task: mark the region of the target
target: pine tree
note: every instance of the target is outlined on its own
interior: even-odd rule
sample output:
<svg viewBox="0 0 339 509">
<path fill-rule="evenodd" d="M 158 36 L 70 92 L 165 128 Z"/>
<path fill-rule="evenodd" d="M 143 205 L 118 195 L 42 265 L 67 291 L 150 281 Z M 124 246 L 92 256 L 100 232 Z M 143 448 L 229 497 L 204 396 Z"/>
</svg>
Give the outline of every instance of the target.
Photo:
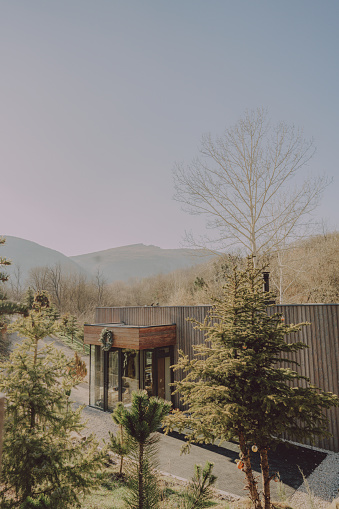
<svg viewBox="0 0 339 509">
<path fill-rule="evenodd" d="M 11 265 L 10 261 L 4 257 L 0 257 L 0 331 L 5 326 L 6 322 L 6 315 L 11 315 L 19 313 L 27 316 L 28 312 L 27 307 L 28 306 L 9 301 L 6 296 L 2 283 L 5 283 L 9 277 L 7 273 L 3 271 L 2 267 Z M 5 239 L 2 237 L 0 237 L 0 246 L 5 243 Z"/>
<path fill-rule="evenodd" d="M 54 314 L 50 312 L 50 301 L 46 291 L 40 291 L 35 294 L 33 304 L 28 316 L 20 318 L 10 325 L 9 330 L 11 332 L 16 332 L 22 337 L 31 339 L 35 345 L 35 357 L 36 359 L 38 348 L 38 341 L 46 337 L 57 332 L 58 328 Z"/>
<path fill-rule="evenodd" d="M 84 427 L 81 421 L 81 408 L 74 411 L 70 405 L 69 396 L 71 389 L 77 382 L 71 374 L 70 363 L 62 353 L 50 345 L 43 348 L 38 348 L 38 341 L 52 332 L 55 323 L 44 311 L 48 306 L 48 301 L 41 295 L 36 298 L 32 311 L 27 318 L 22 318 L 13 324 L 12 329 L 27 337 L 22 344 L 17 346 L 7 362 L 1 365 L 0 378 L 0 390 L 6 393 L 8 402 L 3 447 L 3 460 L 1 478 L 0 507 L 9 508 L 29 509 L 34 507 L 43 508 L 63 509 L 69 507 L 80 507 L 79 499 L 80 493 L 85 493 L 96 484 L 95 473 L 101 461 L 101 455 L 96 452 L 96 445 L 91 437 L 81 441 L 76 438 Z"/>
<path fill-rule="evenodd" d="M 203 509 L 210 506 L 210 502 L 213 495 L 212 487 L 218 478 L 212 473 L 213 467 L 213 463 L 207 462 L 206 463 L 203 469 L 200 465 L 195 465 L 194 470 L 194 475 L 189 484 L 182 503 L 180 507 L 183 509 Z"/>
<path fill-rule="evenodd" d="M 123 403 L 118 403 L 114 410 L 112 414 L 112 419 L 119 427 L 118 431 L 115 435 L 109 431 L 110 441 L 109 448 L 116 454 L 120 457 L 120 461 L 119 476 L 121 477 L 123 474 L 123 465 L 124 459 L 131 451 L 133 445 L 130 437 L 125 430 L 122 424 L 122 418 L 124 414 L 124 407 Z"/>
<path fill-rule="evenodd" d="M 73 344 L 74 339 L 77 335 L 80 332 L 78 323 L 76 317 L 73 315 L 66 314 L 62 316 L 61 320 L 60 329 L 61 333 L 65 336 L 70 336 Z"/>
<path fill-rule="evenodd" d="M 129 481 L 130 493 L 125 499 L 131 509 L 152 509 L 158 507 L 160 496 L 156 474 L 154 469 L 155 463 L 156 446 L 159 439 L 155 433 L 161 425 L 164 418 L 169 412 L 172 404 L 155 397 L 149 397 L 146 391 L 137 391 L 132 394 L 132 404 L 130 409 L 120 406 L 117 416 L 118 423 L 122 426 L 131 439 L 134 463 L 134 468 L 131 469 Z"/>
<path fill-rule="evenodd" d="M 274 476 L 269 475 L 268 450 L 278 442 L 285 431 L 297 440 L 307 437 L 328 436 L 327 421 L 322 410 L 339 404 L 339 398 L 331 393 L 325 393 L 310 384 L 308 379 L 299 375 L 289 367 L 285 368 L 280 365 L 283 361 L 293 367 L 293 362 L 285 355 L 306 348 L 303 342 L 288 343 L 286 338 L 306 324 L 290 325 L 285 324 L 280 313 L 269 315 L 267 311 L 273 295 L 262 292 L 262 270 L 254 269 L 253 260 L 249 259 L 247 268 L 243 271 L 234 270 L 227 278 L 222 298 L 214 301 L 212 308 L 204 323 L 195 322 L 195 327 L 205 333 L 205 344 L 194 346 L 194 357 L 192 361 L 181 352 L 175 370 L 181 369 L 187 374 L 181 381 L 175 383 L 176 390 L 181 396 L 183 404 L 188 408 L 188 412 L 175 411 L 167 420 L 167 430 L 175 426 L 186 433 L 187 449 L 192 442 L 212 442 L 217 439 L 226 440 L 235 439 L 239 441 L 241 463 L 237 465 L 244 470 L 252 503 L 256 509 L 263 508 L 251 465 L 251 451 L 258 451 L 260 455 L 265 509 L 270 509 L 270 482 Z"/>
<path fill-rule="evenodd" d="M 31 287 L 28 287 L 28 288 L 25 293 L 24 299 L 24 303 L 28 309 L 28 310 L 32 309 L 34 301 L 34 293 Z"/>
</svg>

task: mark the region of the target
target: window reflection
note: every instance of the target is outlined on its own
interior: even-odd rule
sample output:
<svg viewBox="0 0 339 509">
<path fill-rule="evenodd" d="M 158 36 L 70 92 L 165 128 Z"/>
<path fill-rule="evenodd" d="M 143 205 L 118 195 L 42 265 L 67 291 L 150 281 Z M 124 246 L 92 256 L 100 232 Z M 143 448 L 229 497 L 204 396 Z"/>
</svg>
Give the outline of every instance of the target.
<svg viewBox="0 0 339 509">
<path fill-rule="evenodd" d="M 104 408 L 104 353 L 100 346 L 91 345 L 90 353 L 91 357 L 91 375 L 90 398 L 90 405 L 95 407 Z"/>
<path fill-rule="evenodd" d="M 135 350 L 129 350 L 125 349 L 127 350 L 122 350 L 122 401 L 125 405 L 131 403 L 131 393 L 139 389 L 139 352 Z"/>
<path fill-rule="evenodd" d="M 155 394 L 154 392 L 153 361 L 153 351 L 151 350 L 147 350 L 145 351 L 144 352 L 144 388 L 147 392 L 149 396 L 153 396 Z"/>
<path fill-rule="evenodd" d="M 109 351 L 108 356 L 109 354 L 108 361 L 108 386 L 107 403 L 107 407 L 108 411 L 113 411 L 116 405 L 119 400 L 119 370 L 118 366 L 119 360 L 119 353 L 117 349 L 113 351 Z"/>
</svg>

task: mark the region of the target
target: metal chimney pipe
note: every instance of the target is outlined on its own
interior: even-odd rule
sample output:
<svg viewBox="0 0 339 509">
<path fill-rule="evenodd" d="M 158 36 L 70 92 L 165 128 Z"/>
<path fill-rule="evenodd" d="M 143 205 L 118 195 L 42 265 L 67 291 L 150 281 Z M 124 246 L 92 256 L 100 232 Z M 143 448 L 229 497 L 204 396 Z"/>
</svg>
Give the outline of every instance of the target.
<svg viewBox="0 0 339 509">
<path fill-rule="evenodd" d="M 265 292 L 269 292 L 269 272 L 263 272 L 263 291 Z"/>
</svg>

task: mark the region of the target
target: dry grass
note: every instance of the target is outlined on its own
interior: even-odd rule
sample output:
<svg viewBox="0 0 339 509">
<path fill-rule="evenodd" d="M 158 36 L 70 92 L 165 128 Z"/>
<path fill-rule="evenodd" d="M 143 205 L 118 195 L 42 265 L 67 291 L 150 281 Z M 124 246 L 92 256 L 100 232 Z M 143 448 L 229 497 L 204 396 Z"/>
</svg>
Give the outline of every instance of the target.
<svg viewBox="0 0 339 509">
<path fill-rule="evenodd" d="M 126 492 L 126 482 L 124 478 L 121 479 L 117 474 L 118 470 L 118 465 L 114 464 L 110 464 L 103 473 L 99 474 L 100 480 L 100 487 L 89 495 L 85 496 L 81 506 L 84 509 L 126 509 L 126 505 L 123 501 L 123 497 Z M 183 494 L 185 490 L 185 483 L 182 481 L 171 476 L 166 476 L 160 475 L 159 480 L 162 493 L 162 500 L 159 509 L 180 509 L 181 503 L 183 499 Z M 237 502 L 228 501 L 223 499 L 223 495 L 218 493 L 216 489 L 215 496 L 210 502 L 209 507 L 216 509 L 251 509 L 251 504 L 249 500 L 244 500 Z M 272 509 L 294 509 L 285 502 L 278 502 L 273 504 Z"/>
</svg>

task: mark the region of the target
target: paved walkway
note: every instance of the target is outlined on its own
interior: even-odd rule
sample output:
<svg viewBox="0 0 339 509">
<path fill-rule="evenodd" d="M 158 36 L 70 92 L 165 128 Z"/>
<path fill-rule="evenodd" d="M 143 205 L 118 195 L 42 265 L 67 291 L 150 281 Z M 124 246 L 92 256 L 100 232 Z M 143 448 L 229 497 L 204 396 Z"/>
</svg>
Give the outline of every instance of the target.
<svg viewBox="0 0 339 509">
<path fill-rule="evenodd" d="M 213 473 L 218 476 L 217 488 L 239 497 L 248 495 L 244 490 L 245 478 L 244 473 L 237 469 L 235 460 L 239 458 L 239 453 L 237 445 L 233 443 L 226 443 L 223 447 L 203 446 L 192 446 L 190 454 L 181 455 L 180 450 L 184 442 L 180 435 L 168 436 L 160 434 L 160 439 L 158 461 L 160 470 L 178 477 L 188 479 L 193 475 L 195 463 L 204 465 L 207 460 L 214 463 Z M 306 478 L 318 464 L 325 458 L 326 454 L 306 448 L 294 448 L 280 447 L 270 456 L 271 472 L 278 471 L 284 484 L 284 490 L 287 497 L 292 496 L 295 491 L 302 483 L 302 477 L 298 468 L 299 465 Z M 98 439 L 109 440 L 109 431 L 115 432 L 116 427 L 109 413 L 86 406 L 83 411 L 84 419 L 87 423 L 84 433 L 94 433 Z M 72 392 L 71 398 L 78 403 L 86 404 L 88 385 L 83 382 L 80 387 Z M 260 467 L 258 458 L 254 458 L 253 465 L 260 484 Z M 278 499 L 278 483 L 272 483 L 272 490 L 275 498 Z"/>
</svg>

